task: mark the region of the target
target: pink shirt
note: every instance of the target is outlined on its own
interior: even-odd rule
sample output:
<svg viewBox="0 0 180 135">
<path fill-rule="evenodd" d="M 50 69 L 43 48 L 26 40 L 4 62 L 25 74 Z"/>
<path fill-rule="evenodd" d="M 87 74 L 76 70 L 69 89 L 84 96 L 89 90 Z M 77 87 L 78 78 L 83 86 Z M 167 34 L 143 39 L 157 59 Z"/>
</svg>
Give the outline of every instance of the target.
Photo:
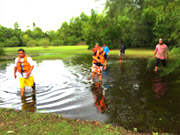
<svg viewBox="0 0 180 135">
<path fill-rule="evenodd" d="M 160 45 L 161 44 L 157 44 L 155 50 L 156 54 L 156 58 L 158 58 L 162 60 L 165 59 L 166 52 L 168 51 L 168 48 L 166 44 Z"/>
</svg>

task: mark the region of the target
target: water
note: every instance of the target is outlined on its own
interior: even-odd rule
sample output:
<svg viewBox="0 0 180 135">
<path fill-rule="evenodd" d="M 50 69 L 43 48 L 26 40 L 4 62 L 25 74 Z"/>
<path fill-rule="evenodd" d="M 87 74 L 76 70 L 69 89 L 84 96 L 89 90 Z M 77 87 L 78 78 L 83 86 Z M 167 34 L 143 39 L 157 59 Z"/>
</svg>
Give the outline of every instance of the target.
<svg viewBox="0 0 180 135">
<path fill-rule="evenodd" d="M 13 78 L 13 63 L 0 64 L 0 73 L 0 107 L 11 108 L 18 110 L 25 110 L 40 113 L 55 113 L 60 114 L 64 117 L 69 118 L 76 118 L 86 120 L 94 120 L 101 121 L 115 125 L 118 125 L 130 130 L 137 128 L 139 132 L 150 132 L 154 131 L 178 134 L 180 133 L 180 105 L 179 76 L 173 74 L 168 76 L 162 77 L 152 71 L 147 71 L 146 68 L 147 61 L 143 59 L 133 59 L 127 60 L 123 63 L 119 64 L 117 59 L 109 59 L 108 62 L 107 70 L 103 72 L 103 76 L 102 83 L 98 82 L 99 81 L 93 83 L 90 81 L 91 75 L 91 56 L 83 56 L 74 58 L 70 61 L 52 60 L 47 60 L 37 63 L 33 72 L 36 83 L 36 90 L 34 93 L 31 88 L 27 88 L 24 99 L 20 97 L 20 93 L 18 87 L 19 86 L 18 81 Z"/>
</svg>

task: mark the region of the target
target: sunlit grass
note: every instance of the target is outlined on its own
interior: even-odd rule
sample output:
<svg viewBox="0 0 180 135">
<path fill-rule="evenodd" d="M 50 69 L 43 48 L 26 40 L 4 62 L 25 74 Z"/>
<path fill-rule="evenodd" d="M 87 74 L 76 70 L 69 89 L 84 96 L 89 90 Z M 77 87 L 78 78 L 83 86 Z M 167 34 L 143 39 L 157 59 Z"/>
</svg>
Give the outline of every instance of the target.
<svg viewBox="0 0 180 135">
<path fill-rule="evenodd" d="M 0 56 L 0 59 L 9 60 L 13 60 L 16 56 L 17 58 L 17 51 L 19 48 L 23 48 L 26 52 L 26 54 L 30 55 L 34 60 L 38 60 L 53 59 L 63 59 L 65 60 L 70 59 L 75 56 L 80 54 L 84 55 L 91 54 L 91 55 L 93 54 L 92 50 L 88 50 L 88 46 L 86 45 L 82 45 L 84 46 L 60 46 L 56 47 L 52 46 L 46 48 L 42 47 L 8 47 L 4 48 L 6 56 Z M 148 58 L 153 56 L 153 50 L 143 49 L 127 49 L 126 52 L 126 57 L 135 58 Z M 118 58 L 119 50 L 110 50 L 110 55 Z"/>
</svg>

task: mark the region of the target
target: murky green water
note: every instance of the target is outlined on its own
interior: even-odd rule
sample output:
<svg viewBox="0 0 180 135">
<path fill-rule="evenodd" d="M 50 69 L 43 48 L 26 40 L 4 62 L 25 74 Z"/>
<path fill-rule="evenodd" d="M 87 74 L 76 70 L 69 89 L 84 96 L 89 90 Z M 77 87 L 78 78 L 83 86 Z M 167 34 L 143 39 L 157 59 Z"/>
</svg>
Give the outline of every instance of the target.
<svg viewBox="0 0 180 135">
<path fill-rule="evenodd" d="M 93 83 L 90 81 L 91 77 L 91 56 L 82 56 L 74 58 L 70 61 L 53 60 L 43 61 L 36 64 L 33 75 L 35 79 L 37 88 L 34 94 L 30 87 L 26 91 L 26 97 L 21 99 L 18 87 L 18 80 L 13 79 L 13 64 L 11 63 L 1 64 L 0 69 L 1 88 L 0 91 L 0 107 L 11 108 L 19 110 L 24 109 L 22 110 L 34 111 L 42 113 L 55 113 L 63 115 L 63 117 L 103 121 L 115 125 L 119 125 L 131 130 L 137 128 L 139 132 L 150 132 L 154 131 L 180 134 L 180 91 L 179 84 L 180 77 L 178 74 L 174 74 L 163 77 L 159 77 L 153 70 L 149 71 L 146 70 L 146 60 L 142 59 L 131 59 L 127 60 L 123 63 L 118 63 L 118 59 L 108 59 L 107 71 L 103 71 L 103 76 L 102 83 L 97 82 Z"/>
</svg>

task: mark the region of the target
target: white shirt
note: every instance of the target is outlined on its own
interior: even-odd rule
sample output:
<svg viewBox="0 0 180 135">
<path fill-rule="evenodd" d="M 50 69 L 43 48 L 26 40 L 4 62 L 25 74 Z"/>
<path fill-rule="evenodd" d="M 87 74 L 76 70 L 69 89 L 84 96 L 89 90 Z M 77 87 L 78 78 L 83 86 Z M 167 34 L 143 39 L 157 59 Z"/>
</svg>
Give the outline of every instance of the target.
<svg viewBox="0 0 180 135">
<path fill-rule="evenodd" d="M 16 74 L 18 78 L 27 78 L 26 73 L 24 73 L 22 74 L 17 71 Z M 27 57 L 27 62 L 31 65 L 29 66 L 34 66 L 34 62 L 31 57 Z M 18 56 L 15 60 L 15 64 L 14 67 L 17 67 L 18 60 Z M 24 60 L 24 58 L 21 58 L 21 62 L 25 61 Z M 29 76 L 32 76 L 32 72 L 31 72 Z"/>
</svg>

